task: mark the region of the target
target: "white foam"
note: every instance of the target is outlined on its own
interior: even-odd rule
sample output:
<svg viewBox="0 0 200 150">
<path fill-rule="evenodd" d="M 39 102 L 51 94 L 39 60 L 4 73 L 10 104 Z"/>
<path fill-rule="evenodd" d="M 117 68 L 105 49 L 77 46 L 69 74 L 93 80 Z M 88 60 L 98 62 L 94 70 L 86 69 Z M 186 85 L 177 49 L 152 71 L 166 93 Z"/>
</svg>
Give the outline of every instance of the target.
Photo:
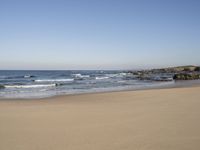
<svg viewBox="0 0 200 150">
<path fill-rule="evenodd" d="M 118 74 L 121 76 L 126 76 L 128 74 L 126 73 L 122 73 L 124 72 Z"/>
<path fill-rule="evenodd" d="M 72 74 L 73 77 L 78 78 L 89 78 L 91 76 L 89 75 L 76 74 Z"/>
<path fill-rule="evenodd" d="M 125 73 L 117 73 L 115 74 L 107 74 L 105 75 L 112 78 L 115 77 L 124 77 L 132 75 L 133 74 Z"/>
<path fill-rule="evenodd" d="M 99 80 L 108 79 L 110 77 L 97 77 L 94 79 Z"/>
<path fill-rule="evenodd" d="M 91 76 L 89 75 L 82 75 L 83 78 L 89 78 Z"/>
<path fill-rule="evenodd" d="M 24 78 L 30 78 L 32 76 L 30 75 L 24 75 Z"/>
<path fill-rule="evenodd" d="M 72 74 L 72 76 L 77 77 L 81 76 L 81 74 Z"/>
<path fill-rule="evenodd" d="M 70 82 L 75 80 L 73 79 L 42 79 L 44 80 L 40 79 L 42 80 L 37 79 L 39 80 L 34 80 L 34 82 Z"/>
<path fill-rule="evenodd" d="M 119 75 L 117 74 L 106 74 L 107 77 L 112 77 L 110 78 L 116 77 Z"/>
<path fill-rule="evenodd" d="M 39 84 L 37 85 L 5 85 L 5 88 L 36 88 L 49 87 L 54 87 L 57 85 L 55 84 L 45 84 L 41 85 L 43 84 Z"/>
</svg>

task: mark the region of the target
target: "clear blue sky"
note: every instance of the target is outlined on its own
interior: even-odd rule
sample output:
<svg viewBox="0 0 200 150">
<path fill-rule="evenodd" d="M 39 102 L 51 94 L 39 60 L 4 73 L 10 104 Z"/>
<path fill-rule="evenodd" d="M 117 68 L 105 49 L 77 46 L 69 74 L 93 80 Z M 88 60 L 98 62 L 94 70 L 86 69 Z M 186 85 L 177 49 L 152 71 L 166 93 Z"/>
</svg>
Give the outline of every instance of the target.
<svg viewBox="0 0 200 150">
<path fill-rule="evenodd" d="M 153 67 L 160 67 L 182 65 L 192 64 L 193 65 L 200 65 L 200 0 L 69 0 L 12 0 L 0 0 L 0 69 L 133 69 Z"/>
</svg>

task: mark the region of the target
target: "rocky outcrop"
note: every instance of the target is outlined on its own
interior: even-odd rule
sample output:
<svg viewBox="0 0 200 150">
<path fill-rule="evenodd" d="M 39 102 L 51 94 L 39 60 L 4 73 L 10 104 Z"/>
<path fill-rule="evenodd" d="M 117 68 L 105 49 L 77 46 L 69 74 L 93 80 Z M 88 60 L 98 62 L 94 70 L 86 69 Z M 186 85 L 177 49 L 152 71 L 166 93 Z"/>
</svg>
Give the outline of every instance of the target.
<svg viewBox="0 0 200 150">
<path fill-rule="evenodd" d="M 198 66 L 180 66 L 178 67 L 163 68 L 159 69 L 144 70 L 136 71 L 129 71 L 129 73 L 132 73 L 135 77 L 136 78 L 140 80 L 147 80 L 160 81 L 164 81 L 181 80 L 191 80 L 200 79 L 199 74 L 200 76 L 200 67 Z"/>
<path fill-rule="evenodd" d="M 196 71 L 200 72 L 200 67 L 196 67 L 195 70 Z"/>
<path fill-rule="evenodd" d="M 180 74 L 175 74 L 173 78 L 175 80 L 193 80 L 200 79 L 200 74 L 192 73 L 193 74 L 185 73 L 178 73 Z"/>
</svg>

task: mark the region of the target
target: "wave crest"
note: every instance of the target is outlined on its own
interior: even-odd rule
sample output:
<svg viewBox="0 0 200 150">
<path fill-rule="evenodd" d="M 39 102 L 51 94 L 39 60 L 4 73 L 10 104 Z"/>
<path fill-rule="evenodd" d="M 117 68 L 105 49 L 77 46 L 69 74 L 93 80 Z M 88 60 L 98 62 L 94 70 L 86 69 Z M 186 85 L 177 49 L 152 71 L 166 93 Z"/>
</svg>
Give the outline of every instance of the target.
<svg viewBox="0 0 200 150">
<path fill-rule="evenodd" d="M 37 79 L 39 80 L 34 80 L 34 82 L 70 82 L 75 80 L 73 79 Z"/>
<path fill-rule="evenodd" d="M 45 84 L 41 85 L 43 84 L 39 84 L 37 85 L 4 85 L 5 88 L 37 88 L 50 87 L 54 87 L 58 85 L 56 84 Z"/>
<path fill-rule="evenodd" d="M 94 79 L 99 80 L 108 79 L 110 77 L 97 77 Z"/>
</svg>

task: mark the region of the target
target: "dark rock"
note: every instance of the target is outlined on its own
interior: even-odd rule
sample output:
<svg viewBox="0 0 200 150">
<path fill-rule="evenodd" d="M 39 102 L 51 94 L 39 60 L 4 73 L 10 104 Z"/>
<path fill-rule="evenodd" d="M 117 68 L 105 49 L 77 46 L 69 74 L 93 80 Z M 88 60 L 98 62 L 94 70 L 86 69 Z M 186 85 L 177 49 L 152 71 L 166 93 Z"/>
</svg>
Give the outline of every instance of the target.
<svg viewBox="0 0 200 150">
<path fill-rule="evenodd" d="M 131 73 L 138 79 L 141 80 L 152 80 L 165 81 L 167 80 L 172 81 L 173 79 L 178 80 L 191 80 L 200 79 L 199 75 L 200 69 L 200 67 L 199 66 L 195 66 L 189 65 L 187 66 L 172 67 L 168 68 L 154 69 L 147 70 L 133 71 L 128 71 Z"/>
<path fill-rule="evenodd" d="M 196 67 L 195 70 L 196 71 L 200 71 L 200 67 Z"/>
<path fill-rule="evenodd" d="M 186 73 L 182 73 L 178 74 L 175 74 L 173 77 L 174 80 L 193 80 L 200 79 L 200 75 L 198 74 L 193 74 L 195 73 L 190 74 Z"/>
<path fill-rule="evenodd" d="M 0 89 L 4 89 L 6 87 L 4 85 L 0 85 Z"/>
</svg>

